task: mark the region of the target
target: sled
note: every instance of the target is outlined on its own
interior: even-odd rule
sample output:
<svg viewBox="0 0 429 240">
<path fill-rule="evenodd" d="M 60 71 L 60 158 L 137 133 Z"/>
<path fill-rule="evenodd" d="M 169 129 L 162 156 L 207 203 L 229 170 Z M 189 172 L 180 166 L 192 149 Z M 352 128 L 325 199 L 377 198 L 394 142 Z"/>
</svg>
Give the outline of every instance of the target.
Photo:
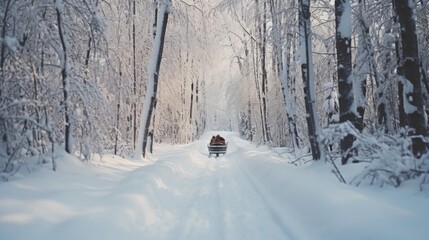
<svg viewBox="0 0 429 240">
<path fill-rule="evenodd" d="M 217 156 L 215 157 L 217 157 L 221 154 L 225 155 L 227 151 L 227 147 L 228 143 L 224 143 L 226 144 L 209 144 L 207 145 L 209 153 L 209 157 L 211 157 L 212 154 Z"/>
</svg>

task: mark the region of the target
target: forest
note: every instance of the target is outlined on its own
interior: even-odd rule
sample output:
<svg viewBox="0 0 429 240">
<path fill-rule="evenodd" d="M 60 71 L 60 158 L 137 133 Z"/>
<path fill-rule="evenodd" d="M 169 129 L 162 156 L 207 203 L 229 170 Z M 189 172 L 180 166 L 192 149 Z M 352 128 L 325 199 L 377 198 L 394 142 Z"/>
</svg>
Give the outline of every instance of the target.
<svg viewBox="0 0 429 240">
<path fill-rule="evenodd" d="M 85 161 L 90 161 L 95 154 L 111 153 L 123 157 L 140 159 L 155 150 L 151 143 L 179 144 L 188 143 L 200 138 L 206 130 L 238 132 L 242 139 L 273 148 L 283 147 L 295 155 L 294 165 L 308 161 L 324 161 L 332 166 L 339 180 L 344 181 L 336 166 L 361 162 L 370 163 L 356 180 L 398 186 L 406 180 L 420 178 L 421 184 L 427 184 L 429 171 L 429 147 L 427 109 L 429 105 L 429 28 L 429 5 L 427 0 L 323 0 L 317 1 L 301 0 L 57 0 L 1 0 L 0 5 L 0 169 L 2 178 L 6 179 L 31 161 L 40 164 L 51 164 L 52 171 L 56 169 L 56 152 L 60 149 Z"/>
</svg>

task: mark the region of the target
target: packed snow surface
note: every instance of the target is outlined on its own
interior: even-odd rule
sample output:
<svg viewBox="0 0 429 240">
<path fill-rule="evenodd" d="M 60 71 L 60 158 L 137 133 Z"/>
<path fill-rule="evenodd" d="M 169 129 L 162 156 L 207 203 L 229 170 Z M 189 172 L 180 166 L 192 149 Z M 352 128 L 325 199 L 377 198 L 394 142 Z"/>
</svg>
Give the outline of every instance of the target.
<svg viewBox="0 0 429 240">
<path fill-rule="evenodd" d="M 288 163 L 293 159 L 281 150 L 256 146 L 239 138 L 234 133 L 221 132 L 228 142 L 228 153 L 224 156 L 209 158 L 206 145 L 214 131 L 191 144 L 175 146 L 165 145 L 155 145 L 156 153 L 145 162 L 129 160 L 110 155 L 96 158 L 89 163 L 83 163 L 64 154 L 58 159 L 58 171 L 52 172 L 47 165 L 29 173 L 23 170 L 8 182 L 0 183 L 0 239 L 8 240 L 19 239 L 68 239 L 72 240 L 95 239 L 187 239 L 347 239 L 429 239 L 429 197 L 426 191 L 419 191 L 415 183 L 395 188 L 363 185 L 359 187 L 341 184 L 331 172 L 329 164 L 320 163 L 297 167 Z M 349 180 L 358 167 L 352 164 L 340 169 Z"/>
</svg>

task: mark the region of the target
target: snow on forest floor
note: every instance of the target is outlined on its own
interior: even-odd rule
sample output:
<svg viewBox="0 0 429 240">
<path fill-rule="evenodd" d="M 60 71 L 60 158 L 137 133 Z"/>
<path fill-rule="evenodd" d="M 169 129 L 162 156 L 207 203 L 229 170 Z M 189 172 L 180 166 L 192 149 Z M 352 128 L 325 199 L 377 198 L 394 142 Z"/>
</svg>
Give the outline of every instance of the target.
<svg viewBox="0 0 429 240">
<path fill-rule="evenodd" d="M 166 145 L 155 145 L 156 153 L 150 157 L 150 162 L 138 162 L 109 155 L 94 159 L 91 163 L 84 163 L 65 155 L 58 160 L 58 170 L 54 172 L 47 166 L 30 173 L 15 176 L 11 181 L 0 183 L 0 239 L 10 240 L 19 239 L 92 239 L 187 239 L 358 239 L 429 239 L 429 194 L 418 190 L 417 184 L 409 184 L 396 189 L 389 187 L 382 188 L 364 185 L 359 187 L 341 184 L 331 172 L 329 164 L 321 163 L 297 167 L 287 163 L 292 159 L 281 155 L 266 147 L 258 147 L 240 139 L 234 133 L 221 133 L 229 142 L 227 154 L 218 158 L 208 157 L 206 145 L 212 133 L 207 133 L 201 140 L 185 145 L 174 146 Z M 355 163 L 340 168 L 346 178 L 352 178 L 358 167 Z"/>
</svg>

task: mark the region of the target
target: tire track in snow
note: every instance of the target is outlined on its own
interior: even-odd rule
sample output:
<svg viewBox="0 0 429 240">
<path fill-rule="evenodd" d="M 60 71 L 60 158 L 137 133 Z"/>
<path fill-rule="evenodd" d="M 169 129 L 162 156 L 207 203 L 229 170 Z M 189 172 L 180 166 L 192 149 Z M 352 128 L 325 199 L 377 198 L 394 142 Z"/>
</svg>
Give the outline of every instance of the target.
<svg viewBox="0 0 429 240">
<path fill-rule="evenodd" d="M 243 219 L 244 225 L 237 227 L 246 229 L 246 231 L 237 232 L 238 235 L 228 239 L 290 239 L 290 234 L 285 229 L 281 222 L 278 221 L 273 213 L 273 210 L 270 204 L 260 192 L 257 186 L 251 181 L 243 171 L 242 167 L 238 165 L 239 155 L 234 155 L 228 159 L 230 165 L 227 171 L 229 176 L 227 179 L 235 184 L 235 187 L 231 190 L 237 192 L 235 198 L 241 198 L 237 207 L 237 201 L 233 198 L 229 198 L 227 204 L 229 204 L 231 209 L 238 209 L 233 212 Z M 236 224 L 230 226 L 230 231 L 236 232 Z"/>
<path fill-rule="evenodd" d="M 216 167 L 206 156 L 202 155 L 198 159 L 198 160 L 206 163 L 198 168 L 198 172 L 190 180 L 189 178 L 186 182 L 180 181 L 175 185 L 185 196 L 184 198 L 175 200 L 183 201 L 181 209 L 178 217 L 180 221 L 178 225 L 175 228 L 176 235 L 174 239 L 222 239 L 222 229 L 218 229 L 222 226 L 216 217 L 216 213 L 220 208 L 219 203 L 220 201 L 219 194 L 215 191 L 218 184 L 218 178 L 216 172 Z"/>
<path fill-rule="evenodd" d="M 258 183 L 256 179 L 250 175 L 246 168 L 247 167 L 243 167 L 244 173 L 242 173 L 248 181 L 254 190 L 255 192 L 261 199 L 264 203 L 267 208 L 267 210 L 273 221 L 273 225 L 274 223 L 288 239 L 297 239 L 297 236 L 293 236 L 293 234 L 291 234 L 291 230 L 286 227 L 288 226 L 284 223 L 282 218 L 277 212 L 273 202 L 269 197 L 267 197 L 268 193 L 267 192 L 263 192 L 263 188 L 262 184 Z"/>
<path fill-rule="evenodd" d="M 200 170 L 190 182 L 188 190 L 184 189 L 183 191 L 190 195 L 192 200 L 181 214 L 179 218 L 183 220 L 176 229 L 180 232 L 178 239 L 263 239 L 288 239 L 290 235 L 279 218 L 275 213 L 274 209 L 266 199 L 258 188 L 243 171 L 242 167 L 238 165 L 237 161 L 242 156 L 237 151 L 237 147 L 232 144 L 232 151 L 224 157 L 214 158 L 210 158 L 201 156 L 201 161 L 205 161 L 204 165 L 200 167 Z M 183 182 L 176 186 L 183 189 Z"/>
<path fill-rule="evenodd" d="M 293 217 L 296 216 L 290 209 L 293 208 L 286 202 L 280 202 L 274 198 L 271 192 L 269 192 L 265 185 L 255 176 L 250 173 L 248 164 L 246 163 L 244 154 L 240 154 L 236 159 L 238 161 L 234 161 L 237 168 L 242 169 L 242 171 L 237 171 L 248 181 L 250 186 L 254 189 L 255 193 L 260 197 L 267 207 L 267 210 L 273 220 L 273 224 L 277 225 L 281 230 L 285 236 L 286 236 L 290 239 L 314 239 L 314 237 L 307 233 L 307 231 L 301 226 L 295 224 Z M 243 140 L 239 139 L 238 138 L 239 142 L 235 143 L 237 149 L 245 149 L 250 150 L 252 149 L 251 145 Z"/>
<path fill-rule="evenodd" d="M 225 177 L 229 182 L 230 177 L 225 175 L 226 165 L 221 163 L 225 161 L 225 157 L 211 158 L 195 150 L 179 148 L 159 155 L 159 160 L 153 164 L 163 167 L 169 167 L 175 176 L 168 176 L 164 174 L 161 177 L 169 193 L 170 199 L 166 200 L 161 193 L 155 192 L 153 198 L 162 200 L 157 208 L 162 211 L 166 210 L 174 216 L 174 220 L 167 220 L 154 227 L 159 228 L 163 227 L 162 225 L 172 224 L 171 228 L 163 237 L 157 239 L 182 239 L 186 240 L 195 239 L 227 239 L 225 231 L 225 218 L 223 202 L 225 197 L 225 192 L 221 189 L 228 183 L 225 183 Z M 200 148 L 197 143 L 192 145 L 191 149 Z"/>
</svg>

